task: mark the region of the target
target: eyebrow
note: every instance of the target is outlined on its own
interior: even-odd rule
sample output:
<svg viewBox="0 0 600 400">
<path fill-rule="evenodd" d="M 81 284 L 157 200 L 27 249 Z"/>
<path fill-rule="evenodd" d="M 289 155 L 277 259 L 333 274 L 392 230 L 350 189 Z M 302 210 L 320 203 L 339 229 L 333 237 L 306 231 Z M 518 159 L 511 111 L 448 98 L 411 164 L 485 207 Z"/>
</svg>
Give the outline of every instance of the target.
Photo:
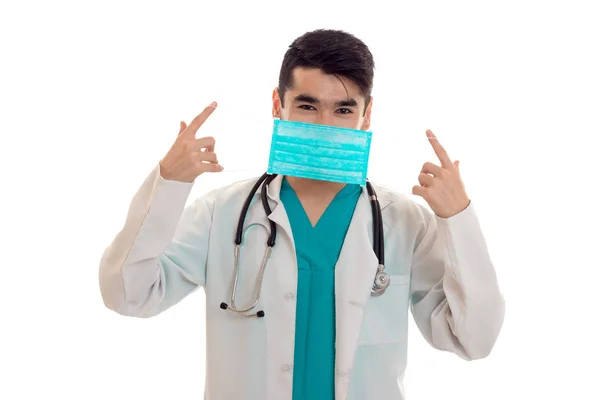
<svg viewBox="0 0 600 400">
<path fill-rule="evenodd" d="M 294 97 L 294 102 L 305 102 L 311 104 L 320 104 L 320 100 L 312 96 L 305 94 L 301 94 Z M 335 103 L 335 107 L 357 107 L 358 105 L 357 101 L 352 98 L 345 100 L 340 100 Z"/>
</svg>

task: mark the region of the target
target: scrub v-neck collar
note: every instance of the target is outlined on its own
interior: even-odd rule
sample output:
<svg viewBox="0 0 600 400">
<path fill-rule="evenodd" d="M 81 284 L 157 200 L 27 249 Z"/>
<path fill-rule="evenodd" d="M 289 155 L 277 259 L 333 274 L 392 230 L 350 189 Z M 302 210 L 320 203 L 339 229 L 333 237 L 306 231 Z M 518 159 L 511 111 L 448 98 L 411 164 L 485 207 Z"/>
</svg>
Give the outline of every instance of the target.
<svg viewBox="0 0 600 400">
<path fill-rule="evenodd" d="M 315 230 L 321 225 L 323 220 L 329 216 L 333 203 L 343 198 L 353 194 L 355 191 L 360 189 L 360 186 L 358 185 L 347 184 L 339 191 L 326 208 L 314 226 L 312 224 L 296 192 L 286 179 L 288 178 L 284 176 L 282 180 L 281 191 L 287 191 L 293 194 L 292 199 L 296 207 L 299 207 L 302 211 L 303 218 L 304 223 L 308 225 L 312 230 Z"/>
</svg>

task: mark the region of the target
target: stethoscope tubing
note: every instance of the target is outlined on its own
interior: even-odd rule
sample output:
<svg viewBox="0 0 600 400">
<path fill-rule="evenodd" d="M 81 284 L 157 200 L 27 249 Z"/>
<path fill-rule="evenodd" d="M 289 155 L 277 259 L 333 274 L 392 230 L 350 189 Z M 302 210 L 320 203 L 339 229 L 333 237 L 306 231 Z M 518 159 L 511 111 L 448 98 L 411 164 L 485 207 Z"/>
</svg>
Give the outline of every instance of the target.
<svg viewBox="0 0 600 400">
<path fill-rule="evenodd" d="M 250 205 L 258 188 L 261 187 L 261 201 L 267 217 L 272 211 L 267 200 L 267 187 L 277 174 L 264 173 L 253 186 L 243 205 L 239 218 L 234 241 L 235 246 L 234 253 L 234 275 L 230 301 L 230 305 L 224 302 L 220 304 L 220 309 L 231 311 L 246 317 L 264 317 L 264 311 L 260 310 L 256 313 L 246 314 L 255 308 L 259 302 L 266 266 L 275 244 L 277 231 L 275 222 L 269 219 L 270 233 L 267 243 L 267 247 L 262 261 L 257 284 L 255 300 L 251 306 L 244 308 L 237 308 L 235 302 L 239 273 L 240 248 L 242 241 L 244 223 Z M 367 179 L 366 186 L 372 210 L 373 228 L 373 249 L 378 261 L 378 268 L 371 294 L 376 297 L 382 295 L 389 284 L 389 277 L 384 271 L 384 253 L 383 224 L 380 204 L 376 194 L 370 182 Z"/>
</svg>

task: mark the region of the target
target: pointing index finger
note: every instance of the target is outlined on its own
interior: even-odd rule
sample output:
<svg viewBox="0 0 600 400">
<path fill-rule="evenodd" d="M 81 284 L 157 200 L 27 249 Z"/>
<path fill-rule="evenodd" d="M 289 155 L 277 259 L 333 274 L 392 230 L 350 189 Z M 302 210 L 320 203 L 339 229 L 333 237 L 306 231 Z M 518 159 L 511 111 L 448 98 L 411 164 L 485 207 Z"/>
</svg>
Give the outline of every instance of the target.
<svg viewBox="0 0 600 400">
<path fill-rule="evenodd" d="M 453 164 L 452 161 L 446 151 L 443 147 L 439 142 L 437 138 L 429 128 L 426 132 L 429 140 L 431 144 L 443 167 L 448 167 Z"/>
<path fill-rule="evenodd" d="M 214 111 L 218 104 L 214 101 L 209 105 L 198 115 L 193 119 L 189 125 L 182 134 L 188 136 L 194 136 L 198 130 L 208 118 Z"/>
</svg>

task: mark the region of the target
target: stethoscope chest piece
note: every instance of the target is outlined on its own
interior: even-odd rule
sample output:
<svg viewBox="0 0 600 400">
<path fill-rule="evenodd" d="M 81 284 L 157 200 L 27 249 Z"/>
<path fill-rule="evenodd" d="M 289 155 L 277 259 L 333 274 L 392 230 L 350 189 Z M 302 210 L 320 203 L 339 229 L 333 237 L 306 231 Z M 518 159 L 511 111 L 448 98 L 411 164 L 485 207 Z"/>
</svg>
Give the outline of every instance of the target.
<svg viewBox="0 0 600 400">
<path fill-rule="evenodd" d="M 382 270 L 381 265 L 379 270 L 376 274 L 372 290 L 371 292 L 373 296 L 379 296 L 383 294 L 390 284 L 390 278 L 388 274 Z"/>
</svg>

